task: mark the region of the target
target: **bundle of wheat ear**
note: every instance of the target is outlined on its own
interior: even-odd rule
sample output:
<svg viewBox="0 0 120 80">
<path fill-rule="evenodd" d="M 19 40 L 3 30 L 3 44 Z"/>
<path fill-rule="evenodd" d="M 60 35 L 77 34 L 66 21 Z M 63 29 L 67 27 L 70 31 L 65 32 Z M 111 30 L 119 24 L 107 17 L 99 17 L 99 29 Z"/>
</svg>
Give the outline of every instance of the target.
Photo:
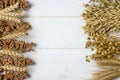
<svg viewBox="0 0 120 80">
<path fill-rule="evenodd" d="M 102 68 L 102 70 L 95 73 L 94 74 L 95 77 L 92 79 L 90 80 L 112 80 L 120 76 L 120 60 L 118 59 L 107 59 L 109 60 L 104 60 L 97 62 L 97 65 Z"/>
<path fill-rule="evenodd" d="M 18 38 L 23 36 L 28 35 L 28 33 L 27 31 L 31 29 L 31 25 L 30 27 L 29 23 L 23 21 L 22 18 L 26 17 L 25 16 L 25 9 L 28 9 L 29 7 L 29 3 L 25 0 L 1 0 L 0 3 L 0 80 L 23 80 L 30 77 L 30 74 L 29 76 L 27 66 L 34 64 L 34 62 L 30 59 L 26 57 L 24 57 L 22 53 L 29 52 L 29 51 L 33 51 L 33 47 L 36 45 L 32 42 L 27 42 L 18 40 Z"/>
</svg>

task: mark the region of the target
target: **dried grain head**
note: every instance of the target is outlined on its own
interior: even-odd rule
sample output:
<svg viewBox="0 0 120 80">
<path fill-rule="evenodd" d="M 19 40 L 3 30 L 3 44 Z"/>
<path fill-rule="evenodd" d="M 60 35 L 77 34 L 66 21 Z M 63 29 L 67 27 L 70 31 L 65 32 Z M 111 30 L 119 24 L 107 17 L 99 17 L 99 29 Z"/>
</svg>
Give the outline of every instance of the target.
<svg viewBox="0 0 120 80">
<path fill-rule="evenodd" d="M 18 1 L 19 5 L 19 8 L 22 10 L 29 9 L 30 7 L 30 5 L 28 1 L 26 0 L 1 0 L 0 3 L 0 9 L 3 9 L 9 6 L 16 4 Z"/>
<path fill-rule="evenodd" d="M 112 36 L 111 37 L 107 35 L 99 36 L 101 35 L 95 35 L 95 36 L 94 40 L 88 40 L 86 44 L 86 48 L 91 47 L 89 48 L 93 48 L 93 46 L 96 50 L 94 54 L 92 54 L 92 58 L 96 60 L 107 59 L 117 57 L 119 54 L 120 56 L 120 47 L 119 49 L 120 43 L 120 39 L 116 38 L 118 37 Z"/>
<path fill-rule="evenodd" d="M 19 41 L 12 39 L 8 40 L 0 40 L 0 45 L 1 43 L 0 48 L 3 49 L 10 50 L 22 53 L 24 52 L 28 52 L 33 50 L 33 47 L 36 45 L 32 42 L 30 43 L 23 41 Z"/>
</svg>

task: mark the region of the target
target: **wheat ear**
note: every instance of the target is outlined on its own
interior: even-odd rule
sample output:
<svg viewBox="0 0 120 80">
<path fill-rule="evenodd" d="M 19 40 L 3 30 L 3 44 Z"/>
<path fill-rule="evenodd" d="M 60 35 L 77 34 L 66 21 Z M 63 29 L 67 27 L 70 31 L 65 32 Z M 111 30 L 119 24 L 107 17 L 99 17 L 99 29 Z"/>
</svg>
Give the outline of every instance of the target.
<svg viewBox="0 0 120 80">
<path fill-rule="evenodd" d="M 8 13 L 0 12 L 0 15 L 13 17 L 23 17 L 25 15 L 24 12 L 10 12 Z"/>
<path fill-rule="evenodd" d="M 20 33 L 16 33 L 10 34 L 0 38 L 1 39 L 14 39 L 14 38 L 23 36 L 27 34 L 27 32 L 18 32 Z"/>
<path fill-rule="evenodd" d="M 97 72 L 101 75 L 93 75 L 96 76 L 92 79 L 94 80 L 101 80 L 101 78 L 103 78 L 117 71 L 113 70 L 109 69 L 111 70 L 105 70 L 103 74 L 103 71 Z"/>
<path fill-rule="evenodd" d="M 120 71 L 120 66 L 118 66 L 120 65 L 116 66 L 112 65 L 114 66 L 110 65 L 112 66 L 106 65 L 108 66 L 98 66 L 104 69 L 112 69 Z"/>
<path fill-rule="evenodd" d="M 11 21 L 12 22 L 21 23 L 21 19 L 13 17 L 0 15 L 0 20 Z"/>
<path fill-rule="evenodd" d="M 112 72 L 114 70 L 112 69 L 108 69 L 106 70 L 100 71 L 93 73 L 93 76 L 102 76 Z"/>
<path fill-rule="evenodd" d="M 12 51 L 6 50 L 0 50 L 0 54 L 10 55 L 11 56 L 22 57 L 22 54 Z"/>
<path fill-rule="evenodd" d="M 27 68 L 25 67 L 19 67 L 7 65 L 3 65 L 5 66 L 0 66 L 1 68 L 5 70 L 12 71 L 23 72 L 27 71 Z"/>
<path fill-rule="evenodd" d="M 97 64 L 102 66 L 107 65 L 120 65 L 120 61 L 116 59 L 112 59 L 110 60 L 105 60 L 97 62 Z"/>
<path fill-rule="evenodd" d="M 11 6 L 7 7 L 6 8 L 1 10 L 0 13 L 4 13 L 3 12 L 5 13 L 7 12 L 14 11 L 17 7 L 18 9 L 19 4 L 18 1 L 16 4 Z"/>
<path fill-rule="evenodd" d="M 104 77 L 99 79 L 100 80 L 112 80 L 120 76 L 120 72 L 119 71 L 117 72 L 113 72 L 113 73 L 108 75 Z"/>
</svg>

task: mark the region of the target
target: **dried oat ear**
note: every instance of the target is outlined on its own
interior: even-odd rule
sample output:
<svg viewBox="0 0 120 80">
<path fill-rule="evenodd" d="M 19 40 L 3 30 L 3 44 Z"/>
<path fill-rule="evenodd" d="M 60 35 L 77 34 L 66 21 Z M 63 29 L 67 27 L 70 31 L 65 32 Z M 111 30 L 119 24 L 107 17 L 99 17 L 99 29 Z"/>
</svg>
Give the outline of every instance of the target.
<svg viewBox="0 0 120 80">
<path fill-rule="evenodd" d="M 28 71 L 27 67 L 34 64 L 33 60 L 32 60 L 29 58 L 24 57 L 23 53 L 33 51 L 33 47 L 35 46 L 35 43 L 31 42 L 23 41 L 21 39 L 19 40 L 17 39 L 27 35 L 28 35 L 28 30 L 32 29 L 30 24 L 26 22 L 25 22 L 21 19 L 24 18 L 25 14 L 24 15 L 25 10 L 29 8 L 30 6 L 28 2 L 29 1 L 23 0 L 1 0 L 0 3 L 0 80 L 24 80 L 29 77 Z"/>
</svg>

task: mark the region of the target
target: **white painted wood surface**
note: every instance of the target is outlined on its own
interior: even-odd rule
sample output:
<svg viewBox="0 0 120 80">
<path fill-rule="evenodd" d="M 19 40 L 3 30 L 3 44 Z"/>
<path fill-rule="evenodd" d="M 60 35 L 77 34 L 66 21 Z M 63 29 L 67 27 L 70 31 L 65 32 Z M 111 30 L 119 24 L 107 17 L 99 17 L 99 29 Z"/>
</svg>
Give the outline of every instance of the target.
<svg viewBox="0 0 120 80">
<path fill-rule="evenodd" d="M 28 41 L 33 41 L 37 43 L 37 47 L 35 48 L 35 52 L 27 53 L 26 56 L 28 56 L 32 58 L 36 63 L 35 65 L 29 67 L 29 71 L 32 77 L 26 80 L 89 80 L 92 75 L 90 74 L 96 70 L 96 66 L 94 62 L 89 63 L 85 62 L 85 55 L 92 53 L 91 50 L 87 49 L 84 48 L 86 40 L 86 34 L 85 36 L 83 29 L 82 31 L 82 27 L 85 23 L 80 15 L 83 12 L 84 8 L 82 7 L 82 3 L 86 3 L 90 0 L 29 0 L 32 5 L 31 11 L 30 9 L 28 13 L 29 18 L 25 19 L 26 20 L 32 25 L 33 29 L 30 31 L 29 32 L 30 35 L 23 38 Z"/>
</svg>

